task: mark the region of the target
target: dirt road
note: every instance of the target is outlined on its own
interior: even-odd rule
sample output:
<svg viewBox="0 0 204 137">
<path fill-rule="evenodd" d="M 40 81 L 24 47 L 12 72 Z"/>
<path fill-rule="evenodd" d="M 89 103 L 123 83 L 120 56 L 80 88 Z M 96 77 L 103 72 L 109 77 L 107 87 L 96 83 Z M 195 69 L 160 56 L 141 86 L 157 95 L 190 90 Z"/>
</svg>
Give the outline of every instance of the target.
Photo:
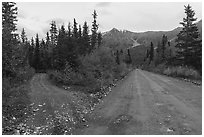
<svg viewBox="0 0 204 137">
<path fill-rule="evenodd" d="M 134 70 L 126 76 L 123 80 L 119 81 L 109 94 L 93 110 L 89 103 L 91 99 L 89 95 L 76 91 L 70 87 L 68 90 L 61 89 L 48 82 L 46 74 L 39 74 L 35 75 L 31 82 L 31 88 L 32 92 L 30 94 L 32 104 L 31 105 L 33 112 L 31 116 L 27 118 L 25 123 L 35 131 L 31 134 L 96 134 L 94 135 L 103 134 L 146 134 L 150 135 L 155 134 L 202 134 L 202 91 L 201 86 L 197 86 L 193 84 L 172 78 L 167 77 L 140 70 Z"/>
<path fill-rule="evenodd" d="M 96 134 L 94 135 L 107 134 L 111 135 L 114 134 L 172 134 L 202 134 L 202 88 L 198 86 L 172 78 L 167 77 L 140 70 L 135 70 L 128 75 L 124 80 L 120 81 L 117 85 L 112 91 L 103 101 L 103 103 L 99 104 L 96 108 L 92 113 L 88 115 L 88 121 L 89 127 L 81 129 L 81 128 L 75 130 L 74 134 Z"/>
</svg>

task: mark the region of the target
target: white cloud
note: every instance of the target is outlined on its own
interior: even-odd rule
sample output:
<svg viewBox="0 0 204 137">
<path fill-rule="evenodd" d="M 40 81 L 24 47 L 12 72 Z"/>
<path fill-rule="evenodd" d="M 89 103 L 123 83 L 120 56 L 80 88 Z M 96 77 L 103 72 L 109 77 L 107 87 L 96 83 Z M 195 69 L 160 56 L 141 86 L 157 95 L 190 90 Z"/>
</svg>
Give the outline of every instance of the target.
<svg viewBox="0 0 204 137">
<path fill-rule="evenodd" d="M 45 32 L 49 30 L 51 20 L 56 20 L 58 27 L 64 23 L 66 29 L 68 22 L 73 23 L 73 19 L 76 18 L 77 23 L 83 25 L 84 21 L 88 21 L 89 28 L 91 27 L 92 17 L 93 10 L 96 9 L 98 16 L 97 20 L 100 26 L 100 31 L 105 31 L 109 30 L 114 27 L 120 29 L 126 29 L 132 31 L 162 30 L 170 30 L 179 26 L 179 23 L 185 15 L 183 5 L 189 4 L 185 2 L 169 3 L 168 2 L 162 3 L 155 2 L 153 3 L 143 3 L 139 2 L 135 3 L 124 3 L 126 2 L 120 3 L 121 2 L 113 3 L 93 3 L 83 2 L 55 3 L 52 2 L 48 3 L 41 2 L 35 3 L 22 3 L 17 3 L 19 13 L 18 20 L 18 28 L 22 28 L 22 26 L 28 29 L 29 33 L 29 38 L 36 35 L 37 32 L 42 39 L 46 36 Z M 189 3 L 195 11 L 198 19 L 202 18 L 202 3 Z"/>
</svg>

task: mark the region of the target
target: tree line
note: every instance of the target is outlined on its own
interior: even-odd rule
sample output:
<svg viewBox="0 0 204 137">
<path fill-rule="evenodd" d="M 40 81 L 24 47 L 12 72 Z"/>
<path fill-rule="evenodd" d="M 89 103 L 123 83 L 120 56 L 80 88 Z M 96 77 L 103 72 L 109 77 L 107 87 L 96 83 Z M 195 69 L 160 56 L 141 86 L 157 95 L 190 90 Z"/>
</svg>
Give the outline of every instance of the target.
<svg viewBox="0 0 204 137">
<path fill-rule="evenodd" d="M 37 71 L 44 71 L 49 69 L 53 69 L 60 70 L 64 69 L 66 63 L 68 62 L 71 67 L 76 68 L 78 67 L 78 57 L 80 56 L 84 56 L 91 53 L 92 51 L 100 46 L 102 41 L 102 36 L 101 32 L 98 32 L 98 25 L 96 21 L 97 17 L 97 13 L 94 9 L 93 18 L 93 19 L 91 31 L 91 36 L 89 33 L 89 27 L 86 21 L 84 23 L 82 27 L 77 22 L 75 18 L 73 21 L 73 27 L 69 21 L 68 26 L 66 30 L 64 25 L 61 26 L 59 30 L 57 30 L 56 23 L 55 21 L 52 21 L 50 25 L 50 30 L 46 35 L 46 40 L 39 40 L 38 34 L 36 34 L 35 41 L 33 37 L 28 45 L 29 47 L 29 64 Z M 21 36 L 22 42 L 24 41 L 25 33 L 23 28 L 23 30 Z"/>
</svg>

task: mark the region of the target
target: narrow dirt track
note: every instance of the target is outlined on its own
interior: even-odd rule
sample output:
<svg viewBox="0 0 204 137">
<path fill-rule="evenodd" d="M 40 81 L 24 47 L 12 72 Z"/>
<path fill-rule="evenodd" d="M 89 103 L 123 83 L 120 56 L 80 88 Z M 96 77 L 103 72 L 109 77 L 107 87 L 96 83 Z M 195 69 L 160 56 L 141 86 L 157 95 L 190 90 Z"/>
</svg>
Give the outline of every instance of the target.
<svg viewBox="0 0 204 137">
<path fill-rule="evenodd" d="M 49 82 L 46 74 L 36 74 L 31 81 L 31 91 L 30 95 L 32 104 L 30 104 L 33 110 L 33 114 L 28 118 L 26 120 L 26 124 L 31 127 L 35 127 L 35 133 L 38 134 L 72 134 L 72 130 L 76 127 L 80 125 L 85 126 L 83 125 L 87 122 L 80 123 L 83 118 L 84 113 L 81 112 L 85 109 L 83 107 L 89 108 L 87 101 L 87 96 L 82 96 L 82 92 L 79 97 L 77 91 L 72 91 L 72 88 L 68 91 L 60 88 L 53 85 Z"/>
<path fill-rule="evenodd" d="M 88 119 L 89 127 L 75 130 L 74 134 L 90 134 L 101 135 L 134 134 L 146 134 L 150 135 L 155 134 L 202 134 L 202 88 L 191 83 L 184 82 L 176 79 L 163 76 L 140 70 L 135 70 L 128 75 L 124 80 L 119 82 L 118 84 L 112 91 L 103 101 L 103 103 L 99 104 L 96 108 L 92 113 L 88 115 Z"/>
</svg>

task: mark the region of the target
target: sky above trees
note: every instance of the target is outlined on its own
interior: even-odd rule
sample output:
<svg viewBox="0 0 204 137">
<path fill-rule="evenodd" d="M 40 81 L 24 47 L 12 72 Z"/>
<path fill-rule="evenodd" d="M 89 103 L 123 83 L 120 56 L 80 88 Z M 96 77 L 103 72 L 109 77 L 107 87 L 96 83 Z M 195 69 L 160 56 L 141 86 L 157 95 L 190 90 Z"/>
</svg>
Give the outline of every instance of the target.
<svg viewBox="0 0 204 137">
<path fill-rule="evenodd" d="M 144 3 L 140 2 L 126 2 L 103 3 L 105 2 L 98 3 L 88 2 L 57 2 L 49 2 L 51 3 L 41 2 L 32 3 L 30 2 L 17 2 L 18 12 L 18 20 L 17 27 L 19 32 L 21 32 L 23 27 L 24 28 L 29 39 L 34 36 L 38 33 L 40 38 L 45 38 L 47 30 L 49 31 L 51 21 L 55 20 L 58 28 L 64 23 L 66 30 L 69 21 L 73 24 L 73 19 L 76 18 L 77 23 L 82 25 L 86 20 L 90 28 L 91 26 L 92 18 L 92 14 L 95 8 L 98 15 L 97 21 L 99 24 L 99 30 L 103 32 L 115 28 L 123 30 L 129 30 L 135 32 L 140 32 L 154 30 L 171 30 L 179 26 L 179 22 L 181 22 L 183 17 L 185 17 L 184 10 L 184 5 L 190 4 L 195 12 L 199 22 L 202 17 L 202 4 L 198 2 L 175 2 L 167 2 L 163 3 L 159 2 L 148 2 Z"/>
</svg>

